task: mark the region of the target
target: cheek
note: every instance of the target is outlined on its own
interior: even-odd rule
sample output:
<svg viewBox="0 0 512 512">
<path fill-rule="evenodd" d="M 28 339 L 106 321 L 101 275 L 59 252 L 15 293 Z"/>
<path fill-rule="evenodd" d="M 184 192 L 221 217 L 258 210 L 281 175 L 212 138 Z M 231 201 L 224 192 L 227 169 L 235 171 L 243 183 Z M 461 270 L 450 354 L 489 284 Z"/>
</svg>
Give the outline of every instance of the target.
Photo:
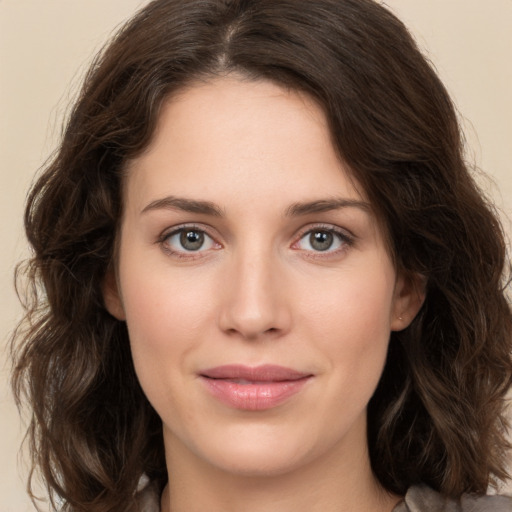
<svg viewBox="0 0 512 512">
<path fill-rule="evenodd" d="M 330 366 L 342 369 L 341 376 L 350 382 L 373 385 L 377 383 L 385 361 L 391 328 L 391 313 L 393 309 L 394 274 L 392 267 L 380 267 L 378 272 L 354 269 L 330 281 L 329 286 L 309 294 L 302 304 L 304 322 L 308 322 L 309 335 L 317 339 L 317 345 L 325 354 L 329 354 Z"/>
<path fill-rule="evenodd" d="M 204 319 L 208 315 L 210 300 L 214 292 L 212 284 L 207 273 L 197 273 L 191 278 L 189 273 L 177 270 L 165 264 L 153 265 L 141 265 L 139 261 L 145 261 L 134 254 L 132 258 L 126 258 L 120 270 L 123 302 L 128 324 L 134 332 L 142 334 L 146 331 L 161 333 L 154 341 L 171 337 L 173 332 L 182 330 L 193 331 Z"/>
<path fill-rule="evenodd" d="M 200 339 L 198 333 L 203 332 L 211 322 L 213 315 L 211 304 L 212 291 L 208 281 L 204 279 L 184 280 L 183 275 L 151 265 L 143 266 L 136 264 L 141 259 L 133 258 L 126 258 L 120 270 L 123 302 L 135 369 L 143 387 L 149 395 L 156 382 L 168 380 L 171 367 L 183 367 L 187 359 L 187 354 L 194 350 Z"/>
<path fill-rule="evenodd" d="M 303 293 L 301 304 L 305 318 L 314 319 L 317 326 L 321 329 L 328 329 L 353 339 L 368 338 L 368 341 L 378 338 L 384 333 L 389 336 L 393 306 L 394 284 L 395 278 L 393 269 L 389 265 L 385 267 L 380 266 L 377 272 L 369 265 L 361 268 L 350 267 L 338 273 L 318 287 L 308 287 L 308 293 Z"/>
</svg>

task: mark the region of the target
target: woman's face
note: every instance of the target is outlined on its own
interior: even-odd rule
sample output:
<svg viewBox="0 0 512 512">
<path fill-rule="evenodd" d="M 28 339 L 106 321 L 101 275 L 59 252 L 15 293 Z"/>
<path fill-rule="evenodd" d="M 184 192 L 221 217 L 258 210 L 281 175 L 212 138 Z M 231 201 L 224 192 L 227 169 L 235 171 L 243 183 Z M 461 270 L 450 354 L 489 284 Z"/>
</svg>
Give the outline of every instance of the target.
<svg viewBox="0 0 512 512">
<path fill-rule="evenodd" d="M 147 151 L 129 163 L 124 192 L 125 209 L 120 238 L 117 285 L 106 285 L 105 299 L 110 312 L 127 323 L 135 367 L 143 390 L 162 419 L 168 463 L 193 464 L 250 475 L 277 474 L 324 461 L 341 461 L 355 467 L 366 458 L 366 407 L 382 372 L 391 330 L 406 327 L 419 306 L 406 282 L 397 277 L 378 224 L 365 198 L 358 192 L 332 147 L 324 115 L 311 99 L 264 81 L 255 82 L 224 78 L 193 86 L 170 100 L 163 108 L 157 131 Z"/>
</svg>

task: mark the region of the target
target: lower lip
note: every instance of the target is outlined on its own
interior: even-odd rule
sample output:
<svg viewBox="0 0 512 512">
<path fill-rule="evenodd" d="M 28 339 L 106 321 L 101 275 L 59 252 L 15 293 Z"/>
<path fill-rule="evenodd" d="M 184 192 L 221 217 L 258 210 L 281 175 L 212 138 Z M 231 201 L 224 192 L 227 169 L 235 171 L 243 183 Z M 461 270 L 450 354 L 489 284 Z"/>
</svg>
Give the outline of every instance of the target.
<svg viewBox="0 0 512 512">
<path fill-rule="evenodd" d="M 311 377 L 306 377 L 296 380 L 263 382 L 244 384 L 237 383 L 230 380 L 216 379 L 201 377 L 202 380 L 211 394 L 226 405 L 238 409 L 254 411 L 270 409 L 283 403 L 301 390 Z"/>
</svg>

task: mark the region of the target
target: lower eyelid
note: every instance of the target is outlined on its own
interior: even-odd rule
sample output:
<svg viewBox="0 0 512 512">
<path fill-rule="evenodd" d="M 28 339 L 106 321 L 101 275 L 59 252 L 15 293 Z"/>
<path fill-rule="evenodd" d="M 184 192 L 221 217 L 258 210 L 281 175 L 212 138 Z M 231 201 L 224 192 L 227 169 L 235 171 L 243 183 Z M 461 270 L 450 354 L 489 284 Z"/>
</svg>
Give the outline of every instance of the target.
<svg viewBox="0 0 512 512">
<path fill-rule="evenodd" d="M 184 226 L 179 226 L 165 232 L 157 238 L 157 242 L 166 252 L 185 257 L 189 256 L 198 255 L 209 250 L 210 249 L 220 247 L 220 245 L 213 236 L 208 233 L 208 231 L 201 227 L 194 225 L 182 225 Z M 210 247 L 203 249 L 202 247 L 196 251 L 176 248 L 174 248 L 168 243 L 171 238 L 178 235 L 185 231 L 195 231 L 204 235 L 209 241 L 207 242 Z"/>
</svg>

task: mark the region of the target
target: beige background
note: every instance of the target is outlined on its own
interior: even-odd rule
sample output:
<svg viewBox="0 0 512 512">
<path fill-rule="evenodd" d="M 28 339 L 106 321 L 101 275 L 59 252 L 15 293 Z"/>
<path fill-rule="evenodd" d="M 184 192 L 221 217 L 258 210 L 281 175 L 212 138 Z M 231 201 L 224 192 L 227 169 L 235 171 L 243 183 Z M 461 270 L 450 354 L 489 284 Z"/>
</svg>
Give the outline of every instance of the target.
<svg viewBox="0 0 512 512">
<path fill-rule="evenodd" d="M 48 156 L 58 140 L 61 121 L 91 57 L 116 26 L 132 14 L 146 0 L 0 0 L 0 214 L 2 247 L 0 258 L 0 512 L 24 512 L 33 510 L 24 492 L 25 468 L 17 463 L 18 448 L 22 435 L 22 428 L 7 386 L 8 368 L 4 351 L 8 335 L 21 312 L 11 283 L 14 264 L 26 254 L 21 220 L 24 197 L 35 171 Z M 493 181 L 484 180 L 484 188 L 494 196 L 499 207 L 512 217 L 512 175 L 510 171 L 512 126 L 512 0 L 387 0 L 387 4 L 409 25 L 421 46 L 433 61 L 464 116 L 462 120 L 467 132 L 470 158 L 493 177 Z"/>
</svg>

